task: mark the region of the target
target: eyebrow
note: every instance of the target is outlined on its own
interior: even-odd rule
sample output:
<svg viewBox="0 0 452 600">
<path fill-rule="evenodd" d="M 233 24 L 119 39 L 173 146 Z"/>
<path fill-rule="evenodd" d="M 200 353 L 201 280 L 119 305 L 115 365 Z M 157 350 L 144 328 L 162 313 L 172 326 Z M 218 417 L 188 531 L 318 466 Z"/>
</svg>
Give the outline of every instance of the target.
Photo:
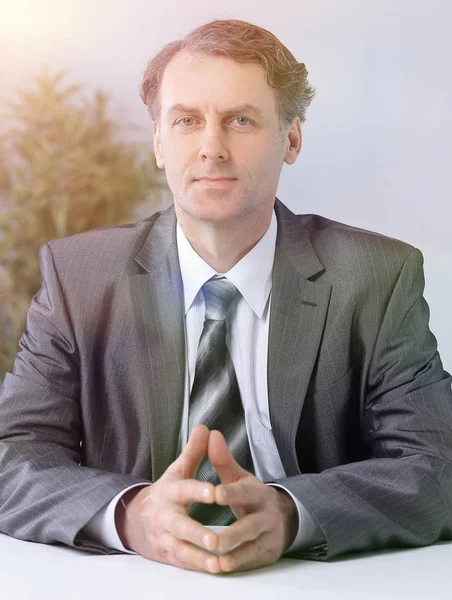
<svg viewBox="0 0 452 600">
<path fill-rule="evenodd" d="M 253 105 L 248 103 L 246 103 L 228 109 L 219 113 L 223 116 L 226 116 L 234 114 L 241 114 L 245 113 L 254 115 L 257 119 L 264 119 L 263 115 L 260 109 Z M 174 104 L 168 109 L 167 114 L 170 117 L 175 114 L 180 113 L 200 113 L 199 109 L 185 105 L 181 104 Z"/>
</svg>

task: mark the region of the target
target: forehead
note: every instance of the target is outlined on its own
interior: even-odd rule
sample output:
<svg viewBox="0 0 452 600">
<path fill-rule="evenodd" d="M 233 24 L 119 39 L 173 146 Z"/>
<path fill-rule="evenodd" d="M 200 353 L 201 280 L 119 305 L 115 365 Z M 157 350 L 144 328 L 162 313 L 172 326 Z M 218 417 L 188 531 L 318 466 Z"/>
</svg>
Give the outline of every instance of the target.
<svg viewBox="0 0 452 600">
<path fill-rule="evenodd" d="M 213 107 L 219 111 L 226 110 L 230 106 L 236 106 L 244 104 L 253 104 L 263 111 L 276 111 L 276 95 L 274 90 L 268 85 L 264 70 L 260 65 L 252 63 L 239 63 L 226 57 L 190 53 L 183 51 L 177 54 L 169 63 L 166 68 L 162 80 L 160 90 L 160 101 L 163 116 L 170 105 L 179 104 L 208 109 Z"/>
</svg>

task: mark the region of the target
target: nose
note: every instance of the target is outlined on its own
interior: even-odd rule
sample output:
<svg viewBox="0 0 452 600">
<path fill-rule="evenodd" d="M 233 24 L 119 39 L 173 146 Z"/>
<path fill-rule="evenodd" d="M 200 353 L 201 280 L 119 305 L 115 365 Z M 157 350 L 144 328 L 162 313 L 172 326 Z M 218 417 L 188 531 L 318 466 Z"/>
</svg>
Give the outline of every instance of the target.
<svg viewBox="0 0 452 600">
<path fill-rule="evenodd" d="M 219 124 L 210 124 L 205 126 L 202 135 L 200 143 L 199 154 L 200 158 L 204 161 L 218 161 L 223 162 L 229 159 L 229 153 L 226 147 L 225 138 L 225 133 Z"/>
</svg>

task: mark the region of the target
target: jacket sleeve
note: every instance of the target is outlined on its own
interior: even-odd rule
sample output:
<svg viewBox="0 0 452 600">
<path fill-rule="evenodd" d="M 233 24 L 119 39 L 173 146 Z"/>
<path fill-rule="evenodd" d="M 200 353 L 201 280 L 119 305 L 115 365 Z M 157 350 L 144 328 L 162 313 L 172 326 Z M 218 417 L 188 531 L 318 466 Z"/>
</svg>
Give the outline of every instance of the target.
<svg viewBox="0 0 452 600">
<path fill-rule="evenodd" d="M 46 245 L 41 248 L 40 261 L 43 280 L 41 288 L 33 299 L 27 315 L 27 327 L 20 340 L 20 348 L 12 372 L 6 375 L 0 394 L 0 531 L 20 539 L 46 543 L 61 543 L 101 553 L 113 552 L 103 545 L 78 534 L 88 521 L 120 491 L 133 484 L 145 481 L 135 476 L 108 472 L 82 466 L 81 459 L 82 425 L 79 402 L 80 376 L 77 344 L 54 265 L 50 248 Z"/>
<path fill-rule="evenodd" d="M 424 282 L 422 253 L 414 248 L 404 262 L 382 320 L 366 377 L 366 391 L 362 403 L 361 434 L 370 452 L 370 459 L 334 467 L 321 472 L 286 478 L 278 482 L 292 491 L 316 520 L 327 542 L 302 552 L 294 553 L 293 557 L 325 560 L 350 551 L 364 551 L 390 547 L 427 545 L 443 539 L 452 539 L 452 403 L 451 376 L 443 369 L 435 338 L 429 329 L 429 308 L 423 296 Z"/>
</svg>

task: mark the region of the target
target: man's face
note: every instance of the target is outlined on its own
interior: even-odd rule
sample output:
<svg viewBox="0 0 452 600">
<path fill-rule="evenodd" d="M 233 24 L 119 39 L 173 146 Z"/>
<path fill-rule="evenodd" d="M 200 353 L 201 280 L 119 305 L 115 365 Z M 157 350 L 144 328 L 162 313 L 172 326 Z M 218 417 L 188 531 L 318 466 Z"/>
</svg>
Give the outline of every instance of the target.
<svg viewBox="0 0 452 600">
<path fill-rule="evenodd" d="M 160 123 L 158 129 L 154 129 L 154 147 L 158 166 L 165 169 L 169 186 L 173 194 L 178 218 L 182 213 L 193 218 L 217 224 L 253 218 L 253 213 L 265 207 L 272 209 L 283 162 L 295 162 L 301 142 L 299 119 L 295 120 L 287 134 L 281 138 L 275 91 L 267 83 L 263 69 L 258 64 L 243 64 L 221 57 L 180 52 L 171 61 L 164 72 L 160 92 Z M 293 148 L 293 136 L 299 134 L 298 148 Z"/>
</svg>

